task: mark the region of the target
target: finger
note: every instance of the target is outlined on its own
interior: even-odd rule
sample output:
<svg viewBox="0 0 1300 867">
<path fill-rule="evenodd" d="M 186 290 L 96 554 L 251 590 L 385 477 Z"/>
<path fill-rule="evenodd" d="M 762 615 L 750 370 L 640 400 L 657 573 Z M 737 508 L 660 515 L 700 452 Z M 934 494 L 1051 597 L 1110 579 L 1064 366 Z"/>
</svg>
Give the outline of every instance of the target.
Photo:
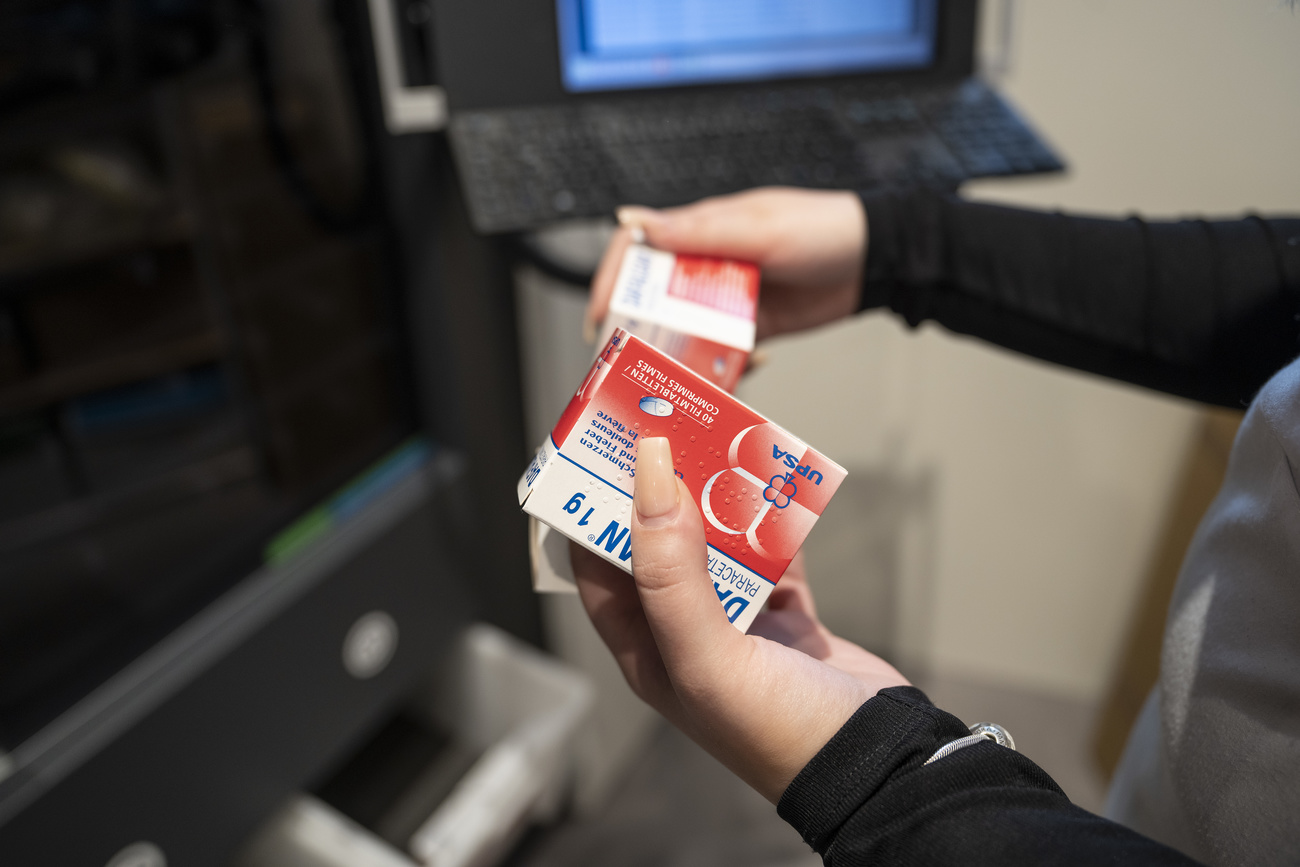
<svg viewBox="0 0 1300 867">
<path fill-rule="evenodd" d="M 638 450 L 634 496 L 634 514 L 631 530 L 633 571 L 642 608 L 671 679 L 678 689 L 708 689 L 744 651 L 745 638 L 727 619 L 708 573 L 705 536 L 699 511 L 693 507 L 690 492 L 674 473 L 670 445 L 665 437 L 641 439 Z"/>
<path fill-rule="evenodd" d="M 769 597 L 768 609 L 774 611 L 785 610 L 798 612 L 818 622 L 815 600 L 806 577 L 806 569 L 802 551 L 799 551 L 781 578 Z"/>
<path fill-rule="evenodd" d="M 581 601 L 602 640 L 617 654 L 623 649 L 636 646 L 639 638 L 651 639 L 634 583 L 627 574 L 584 547 L 571 542 L 569 547 L 572 566 Z"/>
<path fill-rule="evenodd" d="M 749 191 L 742 193 L 710 198 L 685 206 L 661 210 L 632 206 L 619 208 L 618 217 L 621 225 L 641 227 L 648 244 L 656 248 L 673 252 L 731 258 L 760 263 L 769 245 L 765 227 L 770 217 L 767 201 L 769 191 Z"/>
<path fill-rule="evenodd" d="M 671 684 L 648 626 L 633 580 L 624 572 L 577 543 L 570 543 L 570 554 L 580 599 L 600 638 L 610 650 L 624 677 L 635 694 L 675 722 L 681 716 Z"/>
<path fill-rule="evenodd" d="M 789 610 L 769 611 L 758 614 L 748 631 L 749 635 L 762 637 L 799 651 L 816 659 L 825 660 L 831 653 L 830 636 L 820 624 L 802 612 Z"/>
<path fill-rule="evenodd" d="M 626 225 L 617 229 L 608 244 L 591 284 L 587 307 L 584 315 L 583 334 L 585 342 L 592 345 L 597 338 L 597 327 L 606 317 L 617 276 L 625 253 L 632 240 L 633 230 Z"/>
<path fill-rule="evenodd" d="M 747 358 L 745 371 L 743 372 L 747 375 L 767 365 L 770 360 L 771 356 L 769 351 L 760 346 L 754 349 Z"/>
</svg>

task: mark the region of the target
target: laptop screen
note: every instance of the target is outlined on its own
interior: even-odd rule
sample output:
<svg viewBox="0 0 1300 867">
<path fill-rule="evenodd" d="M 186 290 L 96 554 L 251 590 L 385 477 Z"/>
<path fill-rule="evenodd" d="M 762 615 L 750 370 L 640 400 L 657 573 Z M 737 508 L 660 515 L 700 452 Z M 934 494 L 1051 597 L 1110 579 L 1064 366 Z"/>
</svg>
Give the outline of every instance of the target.
<svg viewBox="0 0 1300 867">
<path fill-rule="evenodd" d="M 556 0 L 563 84 L 569 92 L 648 88 L 860 72 L 926 68 L 935 61 L 937 0 Z"/>
</svg>

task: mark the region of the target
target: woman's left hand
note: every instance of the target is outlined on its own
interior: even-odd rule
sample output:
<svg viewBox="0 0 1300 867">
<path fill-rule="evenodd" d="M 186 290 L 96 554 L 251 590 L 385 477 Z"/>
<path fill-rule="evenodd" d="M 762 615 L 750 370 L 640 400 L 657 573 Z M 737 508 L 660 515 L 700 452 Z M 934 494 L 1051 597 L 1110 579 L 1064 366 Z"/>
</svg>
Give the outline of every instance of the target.
<svg viewBox="0 0 1300 867">
<path fill-rule="evenodd" d="M 572 562 L 583 604 L 634 692 L 775 804 L 796 775 L 863 703 L 883 688 L 909 684 L 892 666 L 859 647 L 830 633 L 818 619 L 799 558 L 772 592 L 767 611 L 759 615 L 748 634 L 741 634 L 728 620 L 709 576 L 703 524 L 688 488 L 675 477 L 667 439 L 650 437 L 639 444 L 632 524 L 632 577 L 579 546 L 571 545 Z"/>
</svg>

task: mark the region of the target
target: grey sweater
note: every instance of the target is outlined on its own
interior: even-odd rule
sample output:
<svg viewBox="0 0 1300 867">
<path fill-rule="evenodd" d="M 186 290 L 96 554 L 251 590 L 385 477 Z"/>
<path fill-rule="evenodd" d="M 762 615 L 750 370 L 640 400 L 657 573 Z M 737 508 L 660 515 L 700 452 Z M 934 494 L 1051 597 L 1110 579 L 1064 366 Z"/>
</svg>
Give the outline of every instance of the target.
<svg viewBox="0 0 1300 867">
<path fill-rule="evenodd" d="M 1225 482 L 1190 546 L 1169 610 L 1160 679 L 1131 736 L 1107 805 L 1107 815 L 1213 865 L 1300 865 L 1300 473 L 1300 359 L 1273 376 L 1253 402 L 1235 441 Z"/>
</svg>

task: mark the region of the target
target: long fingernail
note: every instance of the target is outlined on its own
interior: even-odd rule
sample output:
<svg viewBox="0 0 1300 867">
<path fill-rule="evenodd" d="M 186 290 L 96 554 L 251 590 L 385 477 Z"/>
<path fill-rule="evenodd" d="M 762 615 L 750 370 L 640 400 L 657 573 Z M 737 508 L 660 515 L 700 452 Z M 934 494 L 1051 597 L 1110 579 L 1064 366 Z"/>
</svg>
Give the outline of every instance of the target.
<svg viewBox="0 0 1300 867">
<path fill-rule="evenodd" d="M 678 500 L 678 488 L 673 468 L 671 447 L 667 437 L 653 437 L 640 440 L 638 448 L 634 494 L 634 504 L 640 518 L 651 518 L 664 516 L 677 507 Z"/>
</svg>

